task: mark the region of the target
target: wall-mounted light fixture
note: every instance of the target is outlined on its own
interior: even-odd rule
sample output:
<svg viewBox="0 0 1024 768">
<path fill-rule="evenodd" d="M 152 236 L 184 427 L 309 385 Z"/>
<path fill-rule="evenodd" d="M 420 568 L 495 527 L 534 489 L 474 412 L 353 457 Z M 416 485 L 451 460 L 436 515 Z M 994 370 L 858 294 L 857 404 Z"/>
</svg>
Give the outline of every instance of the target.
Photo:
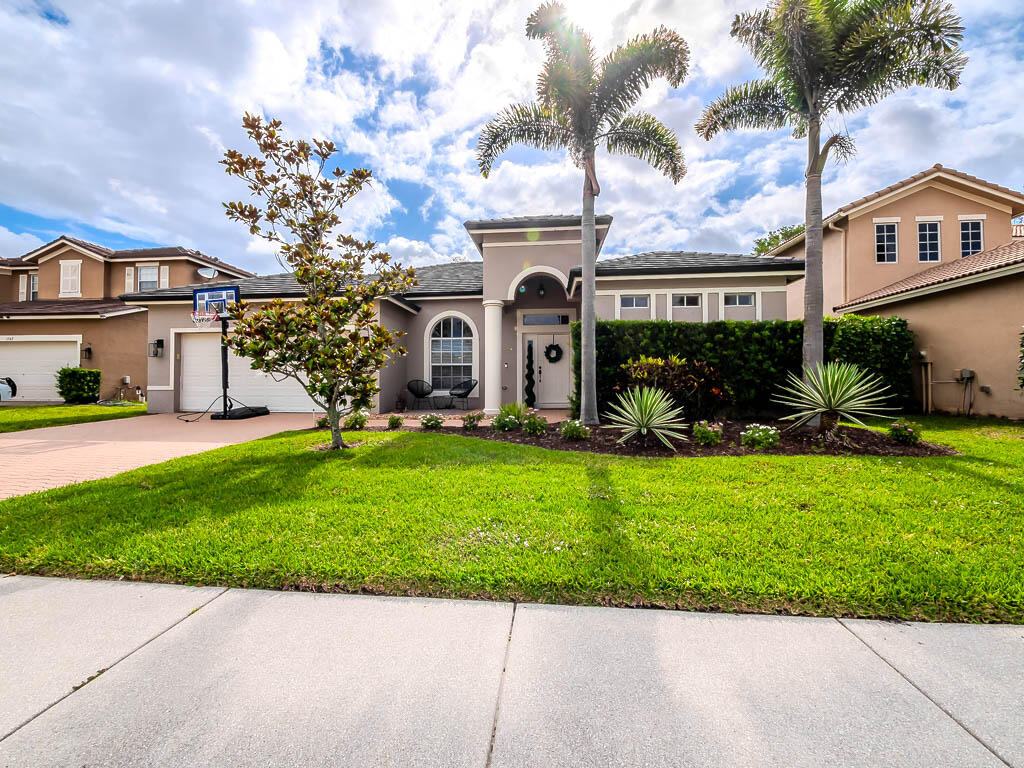
<svg viewBox="0 0 1024 768">
<path fill-rule="evenodd" d="M 89 360 L 92 356 L 92 351 L 91 346 L 84 346 L 81 350 L 81 355 L 82 359 Z"/>
<path fill-rule="evenodd" d="M 164 339 L 157 339 L 148 343 L 149 352 L 148 353 L 150 357 L 160 357 L 163 355 L 164 345 Z"/>
<path fill-rule="evenodd" d="M 543 282 L 539 282 L 536 293 L 539 298 L 544 298 L 546 291 Z"/>
</svg>

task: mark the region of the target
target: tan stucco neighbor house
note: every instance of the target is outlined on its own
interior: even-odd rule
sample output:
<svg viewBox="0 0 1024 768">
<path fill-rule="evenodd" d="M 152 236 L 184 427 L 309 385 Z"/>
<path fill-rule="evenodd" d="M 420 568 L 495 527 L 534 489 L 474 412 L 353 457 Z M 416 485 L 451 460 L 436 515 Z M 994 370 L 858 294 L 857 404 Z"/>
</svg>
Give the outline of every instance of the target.
<svg viewBox="0 0 1024 768">
<path fill-rule="evenodd" d="M 64 235 L 19 258 L 0 260 L 0 376 L 11 377 L 19 387 L 15 401 L 58 401 L 55 374 L 60 367 L 75 366 L 102 370 L 100 398 L 124 397 L 132 400 L 147 390 L 147 324 L 144 307 L 125 304 L 118 295 L 129 291 L 252 276 L 248 272 L 183 246 L 118 250 Z"/>
<path fill-rule="evenodd" d="M 1024 398 L 1017 388 L 1019 338 L 1024 322 L 1024 227 L 1011 221 L 1024 213 L 1024 197 L 1022 193 L 938 164 L 928 169 L 846 205 L 824 219 L 823 282 L 825 312 L 903 316 L 915 334 L 918 359 L 917 392 L 926 411 L 965 412 L 1024 419 Z M 803 257 L 803 234 L 780 244 L 767 256 L 786 259 L 786 264 Z M 803 279 L 789 284 L 788 315 L 791 319 L 803 316 Z"/>
<path fill-rule="evenodd" d="M 537 407 L 566 408 L 572 383 L 569 324 L 579 318 L 581 229 L 580 216 L 558 215 L 467 221 L 464 226 L 482 259 L 417 268 L 418 285 L 402 295 L 390 297 L 377 305 L 381 323 L 404 332 L 408 356 L 394 360 L 381 373 L 377 410 L 389 412 L 414 378 L 430 382 L 438 396 L 464 380 L 478 381 L 467 403 L 493 414 L 503 402 L 523 401 L 524 368 L 529 355 L 534 359 Z M 801 262 L 731 254 L 661 251 L 598 260 L 597 271 L 597 311 L 600 318 L 682 321 L 785 319 L 787 284 L 803 275 Z M 148 308 L 148 341 L 161 340 L 168 354 L 149 359 L 149 407 L 151 411 L 202 411 L 218 398 L 220 378 L 218 331 L 193 328 L 188 315 L 192 308 L 192 287 L 138 291 L 123 297 L 129 305 Z M 232 397 L 245 405 L 265 405 L 277 411 L 313 411 L 313 404 L 294 380 L 279 381 L 251 370 L 245 360 L 233 357 L 228 365 Z M 254 301 L 302 296 L 290 274 L 236 280 L 242 298 Z M 598 216 L 597 245 L 599 253 L 612 222 L 611 216 Z"/>
</svg>

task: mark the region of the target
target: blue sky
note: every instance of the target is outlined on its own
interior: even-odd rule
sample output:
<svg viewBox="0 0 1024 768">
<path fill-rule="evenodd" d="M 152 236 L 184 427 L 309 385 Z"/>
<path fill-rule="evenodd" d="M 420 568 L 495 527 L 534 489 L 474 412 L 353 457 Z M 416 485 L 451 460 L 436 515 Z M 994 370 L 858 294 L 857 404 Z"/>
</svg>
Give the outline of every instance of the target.
<svg viewBox="0 0 1024 768">
<path fill-rule="evenodd" d="M 329 136 L 339 147 L 339 165 L 371 167 L 377 182 L 346 209 L 346 229 L 382 242 L 395 257 L 413 264 L 477 257 L 460 223 L 467 218 L 578 211 L 582 176 L 562 154 L 512 150 L 486 181 L 475 169 L 473 150 L 482 123 L 508 103 L 530 99 L 543 50 L 523 35 L 524 20 L 536 2 L 380 0 L 376 3 L 221 0 L 137 3 L 126 0 L 0 0 L 0 86 L 6 113 L 0 136 L 0 256 L 16 256 L 64 232 L 115 247 L 179 243 L 261 272 L 280 271 L 271 250 L 224 217 L 220 202 L 245 197 L 245 190 L 216 164 L 226 147 L 247 150 L 239 118 L 246 109 L 280 117 L 294 136 Z M 764 2 L 635 0 L 629 3 L 569 0 L 570 12 L 591 31 L 599 51 L 663 23 L 686 37 L 693 52 L 689 78 L 678 90 L 657 82 L 639 104 L 677 131 L 690 172 L 677 186 L 636 160 L 599 157 L 603 191 L 597 209 L 615 216 L 605 255 L 671 248 L 746 252 L 763 231 L 802 219 L 803 145 L 784 132 L 731 134 L 704 143 L 691 128 L 702 107 L 729 85 L 757 75 L 747 54 L 727 37 L 732 15 Z M 856 139 L 859 153 L 849 165 L 829 168 L 825 178 L 825 204 L 828 210 L 939 162 L 1017 189 L 1024 187 L 1024 111 L 1015 80 L 1024 63 L 1024 13 L 1017 3 L 992 0 L 956 2 L 965 20 L 970 64 L 956 93 L 914 89 L 833 124 Z"/>
</svg>

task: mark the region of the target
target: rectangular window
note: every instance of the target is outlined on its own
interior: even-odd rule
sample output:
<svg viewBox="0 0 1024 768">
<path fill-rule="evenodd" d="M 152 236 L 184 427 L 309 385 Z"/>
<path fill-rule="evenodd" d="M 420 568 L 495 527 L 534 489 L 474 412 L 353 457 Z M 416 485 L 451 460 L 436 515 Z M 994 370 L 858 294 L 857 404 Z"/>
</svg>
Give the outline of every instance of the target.
<svg viewBox="0 0 1024 768">
<path fill-rule="evenodd" d="M 672 307 L 701 307 L 701 294 L 686 294 L 684 295 L 672 295 Z"/>
<path fill-rule="evenodd" d="M 638 295 L 634 296 L 620 296 L 620 306 L 624 309 L 644 309 L 649 308 L 649 296 L 645 295 Z"/>
<path fill-rule="evenodd" d="M 978 220 L 960 222 L 961 234 L 961 257 L 970 256 L 983 250 L 983 222 Z"/>
<path fill-rule="evenodd" d="M 527 314 L 523 316 L 523 325 L 569 325 L 569 316 L 556 314 Z"/>
<path fill-rule="evenodd" d="M 34 301 L 38 299 L 38 274 L 34 273 L 29 276 L 29 300 Z"/>
<path fill-rule="evenodd" d="M 876 249 L 876 263 L 893 263 L 897 262 L 897 223 L 879 223 L 875 225 Z"/>
<path fill-rule="evenodd" d="M 919 258 L 919 262 L 936 262 L 940 261 L 940 223 L 936 221 L 934 222 L 918 222 Z"/>
<path fill-rule="evenodd" d="M 60 284 L 59 297 L 81 297 L 81 261 L 62 261 L 59 262 L 60 274 Z"/>
<path fill-rule="evenodd" d="M 749 293 L 733 294 L 727 294 L 724 295 L 724 305 L 728 307 L 746 307 L 754 305 L 754 295 Z"/>
<path fill-rule="evenodd" d="M 159 270 L 157 266 L 138 266 L 138 290 L 143 291 L 156 289 L 159 285 Z"/>
</svg>

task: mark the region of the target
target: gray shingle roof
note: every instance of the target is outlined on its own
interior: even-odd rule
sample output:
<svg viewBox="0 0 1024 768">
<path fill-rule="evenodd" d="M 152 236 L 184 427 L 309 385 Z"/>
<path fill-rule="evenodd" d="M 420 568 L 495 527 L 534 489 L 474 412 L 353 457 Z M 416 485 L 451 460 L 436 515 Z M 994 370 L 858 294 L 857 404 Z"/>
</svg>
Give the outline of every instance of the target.
<svg viewBox="0 0 1024 768">
<path fill-rule="evenodd" d="M 600 276 L 631 275 L 655 275 L 761 271 L 767 272 L 795 270 L 803 271 L 803 262 L 787 259 L 770 259 L 738 254 L 685 251 L 656 251 L 598 260 L 595 273 Z M 581 268 L 577 266 L 570 271 L 570 278 L 581 276 Z"/>
<path fill-rule="evenodd" d="M 537 215 L 478 220 L 471 220 L 464 222 L 464 226 L 467 230 L 486 229 L 516 229 L 520 228 L 570 226 L 580 226 L 582 217 L 578 214 L 553 214 L 549 215 Z M 610 225 L 613 219 L 612 215 L 600 215 L 595 217 L 595 223 L 602 225 Z"/>
<path fill-rule="evenodd" d="M 36 249 L 26 256 L 42 251 L 62 241 L 70 242 L 105 259 L 114 260 L 131 260 L 185 257 L 191 259 L 196 262 L 220 269 L 229 270 L 240 275 L 248 276 L 252 273 L 196 250 L 185 248 L 181 246 L 164 246 L 160 247 L 113 250 L 97 244 L 66 235 L 61 236 Z"/>
<path fill-rule="evenodd" d="M 53 300 L 20 301 L 0 304 L 0 318 L 15 318 L 21 316 L 51 316 L 58 317 L 66 315 L 95 315 L 101 318 L 109 314 L 135 310 L 139 312 L 140 308 L 128 306 L 124 302 L 112 299 L 57 299 Z"/>
</svg>

